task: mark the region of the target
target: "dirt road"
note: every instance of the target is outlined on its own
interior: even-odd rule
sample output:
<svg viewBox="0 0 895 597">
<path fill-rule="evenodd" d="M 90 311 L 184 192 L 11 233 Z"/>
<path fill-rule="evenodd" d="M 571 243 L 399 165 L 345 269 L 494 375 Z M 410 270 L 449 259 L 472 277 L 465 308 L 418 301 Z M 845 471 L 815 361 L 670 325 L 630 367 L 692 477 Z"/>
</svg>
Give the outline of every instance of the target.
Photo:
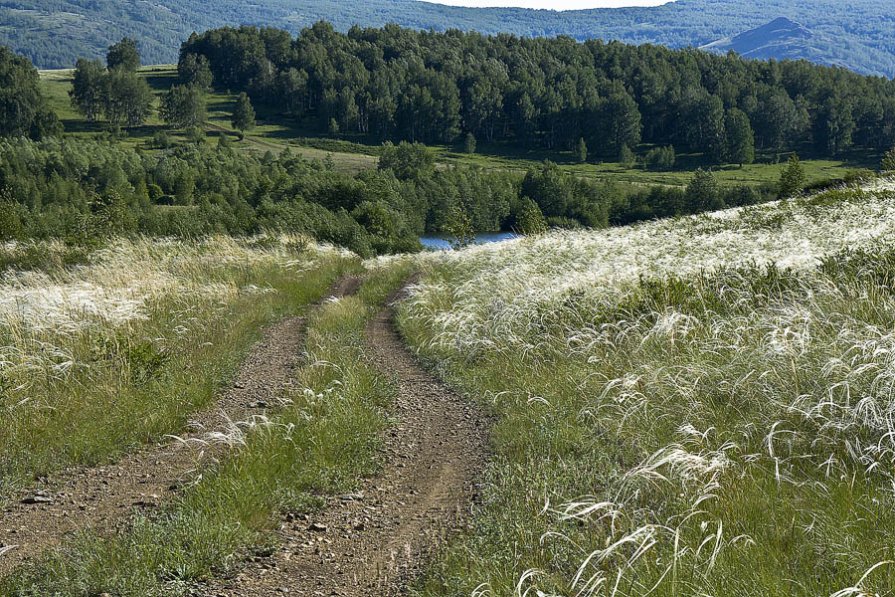
<svg viewBox="0 0 895 597">
<path fill-rule="evenodd" d="M 62 543 L 65 538 L 75 532 L 87 529 L 101 533 L 109 532 L 128 523 L 135 511 L 153 509 L 172 497 L 181 485 L 190 481 L 215 458 L 225 452 L 222 447 L 203 447 L 201 441 L 209 432 L 225 431 L 235 422 L 246 421 L 278 406 L 278 400 L 293 384 L 304 346 L 305 318 L 293 317 L 282 320 L 265 331 L 263 340 L 254 346 L 231 387 L 220 395 L 212 407 L 196 415 L 181 441 L 170 439 L 127 455 L 111 465 L 65 471 L 26 491 L 0 514 L 0 576 L 7 574 L 15 567 Z M 343 296 L 357 291 L 358 279 L 345 277 L 332 290 L 333 296 Z"/>
<path fill-rule="evenodd" d="M 406 585 L 444 538 L 461 526 L 475 497 L 475 485 L 486 459 L 484 422 L 473 407 L 426 372 L 406 349 L 393 326 L 392 313 L 386 309 L 366 329 L 370 349 L 382 371 L 394 377 L 398 388 L 396 417 L 398 421 L 387 439 L 387 464 L 380 475 L 364 482 L 361 492 L 336 498 L 320 513 L 307 519 L 284 521 L 280 530 L 281 548 L 269 557 L 254 560 L 232 578 L 202 588 L 202 596 L 255 596 L 291 594 L 312 596 L 379 597 L 402 594 Z"/>
</svg>

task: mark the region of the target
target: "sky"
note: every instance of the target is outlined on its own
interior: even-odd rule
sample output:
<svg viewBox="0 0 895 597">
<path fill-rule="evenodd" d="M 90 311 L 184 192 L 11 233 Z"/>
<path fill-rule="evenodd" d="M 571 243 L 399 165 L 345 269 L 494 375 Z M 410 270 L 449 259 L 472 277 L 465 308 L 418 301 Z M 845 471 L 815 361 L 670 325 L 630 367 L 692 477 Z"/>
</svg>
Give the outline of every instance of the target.
<svg viewBox="0 0 895 597">
<path fill-rule="evenodd" d="M 656 6 L 666 4 L 674 0 L 423 0 L 445 5 L 475 7 L 514 7 L 561 10 L 572 10 L 596 8 L 606 8 L 640 6 Z"/>
</svg>

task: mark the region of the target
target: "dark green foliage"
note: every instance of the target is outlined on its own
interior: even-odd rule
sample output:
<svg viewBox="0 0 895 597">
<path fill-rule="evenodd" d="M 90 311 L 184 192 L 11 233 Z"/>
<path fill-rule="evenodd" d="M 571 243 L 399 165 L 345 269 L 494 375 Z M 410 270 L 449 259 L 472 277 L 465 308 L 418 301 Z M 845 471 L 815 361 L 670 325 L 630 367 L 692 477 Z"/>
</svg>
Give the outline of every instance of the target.
<svg viewBox="0 0 895 597">
<path fill-rule="evenodd" d="M 464 139 L 464 153 L 469 154 L 475 154 L 477 149 L 477 142 L 476 138 L 474 134 L 468 131 Z"/>
<path fill-rule="evenodd" d="M 557 166 L 550 162 L 545 162 L 541 167 L 529 170 L 522 183 L 521 195 L 533 200 L 547 218 L 557 217 L 572 218 L 590 227 L 604 227 L 608 225 L 611 202 L 609 187 L 599 187 L 594 183 L 576 177 L 563 174 Z"/>
<path fill-rule="evenodd" d="M 207 100 L 203 90 L 196 86 L 174 85 L 163 98 L 160 110 L 160 115 L 165 122 L 173 128 L 190 128 L 203 125 L 207 118 Z"/>
<path fill-rule="evenodd" d="M 858 99 L 840 95 L 832 95 L 821 106 L 821 117 L 814 123 L 815 133 L 815 138 L 818 144 L 823 144 L 822 148 L 829 155 L 835 156 L 851 148 L 854 144 L 854 136 L 857 129 L 854 102 Z"/>
<path fill-rule="evenodd" d="M 107 62 L 107 66 L 109 70 L 121 69 L 132 72 L 136 71 L 141 66 L 141 60 L 136 40 L 130 37 L 126 37 L 117 43 L 110 46 L 106 58 Z"/>
<path fill-rule="evenodd" d="M 884 156 L 881 163 L 881 171 L 886 172 L 891 172 L 895 171 L 895 148 L 888 150 Z"/>
<path fill-rule="evenodd" d="M 153 136 L 149 146 L 154 149 L 170 149 L 174 145 L 174 141 L 169 133 L 165 131 L 158 131 Z"/>
<path fill-rule="evenodd" d="M 471 219 L 461 205 L 455 204 L 451 207 L 448 219 L 444 228 L 444 232 L 451 236 L 454 240 L 452 244 L 454 248 L 461 248 L 470 244 L 475 240 L 475 232 Z"/>
<path fill-rule="evenodd" d="M 726 144 L 725 151 L 725 161 L 742 165 L 753 163 L 755 158 L 755 148 L 754 133 L 748 117 L 743 111 L 733 107 L 727 113 L 725 117 Z"/>
<path fill-rule="evenodd" d="M 105 95 L 104 113 L 107 120 L 114 125 L 131 127 L 143 124 L 151 113 L 154 96 L 150 87 L 144 78 L 131 71 L 121 68 L 108 71 L 105 77 L 106 90 Z"/>
<path fill-rule="evenodd" d="M 187 54 L 180 61 L 178 65 L 178 74 L 183 84 L 197 87 L 203 90 L 210 90 L 213 82 L 213 76 L 210 69 L 207 57 L 193 54 Z"/>
<path fill-rule="evenodd" d="M 633 167 L 635 164 L 637 159 L 635 154 L 633 150 L 627 145 L 623 145 L 620 149 L 617 157 L 617 161 L 621 164 L 627 167 Z"/>
<path fill-rule="evenodd" d="M 676 160 L 676 154 L 673 146 L 667 146 L 650 149 L 645 156 L 644 161 L 647 168 L 651 170 L 662 171 L 670 170 L 674 168 Z"/>
<path fill-rule="evenodd" d="M 205 130 L 196 126 L 188 131 L 191 144 L 176 146 L 169 136 L 160 134 L 154 143 L 164 151 L 146 152 L 112 144 L 73 139 L 30 142 L 19 139 L 0 142 L 0 236 L 4 239 L 60 237 L 83 242 L 111 235 L 140 233 L 167 236 L 200 236 L 214 233 L 253 234 L 265 230 L 305 233 L 320 240 L 344 246 L 364 255 L 419 250 L 418 237 L 425 233 L 447 233 L 463 239 L 473 233 L 504 230 L 541 231 L 548 225 L 572 228 L 583 225 L 597 228 L 655 218 L 690 214 L 726 206 L 749 205 L 773 198 L 771 194 L 746 188 L 720 188 L 709 173 L 699 172 L 686 192 L 672 187 L 658 187 L 627 195 L 612 184 L 598 184 L 563 172 L 549 161 L 529 171 L 522 180 L 514 173 L 462 167 L 435 169 L 427 148 L 407 143 L 383 147 L 383 168 L 352 175 L 335 171 L 325 162 L 303 160 L 287 151 L 258 157 L 233 150 L 227 142 L 207 143 Z"/>
<path fill-rule="evenodd" d="M 240 131 L 247 131 L 253 129 L 256 125 L 256 116 L 255 111 L 247 94 L 241 92 L 236 101 L 232 117 L 232 124 L 234 128 Z"/>
<path fill-rule="evenodd" d="M 895 59 L 891 51 L 890 5 L 876 0 L 817 0 L 796 3 L 789 0 L 758 0 L 746 3 L 735 0 L 689 0 L 658 7 L 566 12 L 550 12 L 519 9 L 469 9 L 441 6 L 415 0 L 372 0 L 354 4 L 339 0 L 271 0 L 261 3 L 247 3 L 235 0 L 218 0 L 211 11 L 207 3 L 194 0 L 171 0 L 163 4 L 125 0 L 117 3 L 74 0 L 23 0 L 0 7 L 0 19 L 6 25 L 0 33 L 0 42 L 24 54 L 43 68 L 68 68 L 81 56 L 103 58 L 108 45 L 126 35 L 138 38 L 146 64 L 171 63 L 177 59 L 176 45 L 194 31 L 203 31 L 228 24 L 257 23 L 289 28 L 293 34 L 321 19 L 332 19 L 339 30 L 347 31 L 354 25 L 375 26 L 396 23 L 425 30 L 474 30 L 489 34 L 506 33 L 521 36 L 566 35 L 579 40 L 598 39 L 664 45 L 674 48 L 693 47 L 742 33 L 782 15 L 798 21 L 816 34 L 797 48 L 796 54 L 825 64 L 844 65 L 864 73 L 895 76 Z"/>
<path fill-rule="evenodd" d="M 146 80 L 128 68 L 122 67 L 106 70 L 100 62 L 81 59 L 77 64 L 73 77 L 73 85 L 69 93 L 73 107 L 83 114 L 90 123 L 104 118 L 115 126 L 136 126 L 145 122 L 151 112 L 154 96 Z"/>
<path fill-rule="evenodd" d="M 523 197 L 520 202 L 519 212 L 516 219 L 516 224 L 518 232 L 528 235 L 541 234 L 547 231 L 548 226 L 543 214 L 536 203 L 529 198 Z"/>
<path fill-rule="evenodd" d="M 214 233 L 253 234 L 264 230 L 299 232 L 355 250 L 362 255 L 419 249 L 418 237 L 425 232 L 442 232 L 454 224 L 449 218 L 459 210 L 466 214 L 472 231 L 496 231 L 507 225 L 512 204 L 518 196 L 518 183 L 512 175 L 468 169 L 452 169 L 438 172 L 424 167 L 425 176 L 400 180 L 389 170 L 369 170 L 354 176 L 330 170 L 326 165 L 292 156 L 289 152 L 259 158 L 239 153 L 222 144 L 187 145 L 155 154 L 97 142 L 58 140 L 36 143 L 17 140 L 0 142 L 0 237 L 5 239 L 61 237 L 81 241 L 116 234 L 142 233 L 151 235 L 196 236 Z"/>
<path fill-rule="evenodd" d="M 206 142 L 208 138 L 208 136 L 203 126 L 192 126 L 186 129 L 185 134 L 188 141 L 193 144 L 200 145 Z"/>
<path fill-rule="evenodd" d="M 2 201 L 0 204 L 0 242 L 19 240 L 23 238 L 25 234 L 25 229 L 22 221 L 23 207 L 13 201 Z"/>
<path fill-rule="evenodd" d="M 806 181 L 806 176 L 803 168 L 800 162 L 798 155 L 794 154 L 789 159 L 788 165 L 782 174 L 779 185 L 779 193 L 782 198 L 787 198 L 795 196 L 802 192 L 805 187 Z"/>
<path fill-rule="evenodd" d="M 38 73 L 27 59 L 16 55 L 6 48 L 0 46 L 0 136 L 29 136 L 37 138 L 58 134 L 61 129 L 56 118 L 49 109 L 40 91 Z"/>
<path fill-rule="evenodd" d="M 570 39 L 523 39 L 510 36 L 486 37 L 478 34 L 418 32 L 393 26 L 377 29 L 352 28 L 347 34 L 338 33 L 329 23 L 317 23 L 292 40 L 287 32 L 249 27 L 217 29 L 193 36 L 181 47 L 181 69 L 205 56 L 218 88 L 246 92 L 257 106 L 304 117 L 302 122 L 322 133 L 384 140 L 450 144 L 470 134 L 477 139 L 531 147 L 575 151 L 583 138 L 592 156 L 629 163 L 641 143 L 674 147 L 682 152 L 703 154 L 703 161 L 748 164 L 756 150 L 795 151 L 810 143 L 819 155 L 835 155 L 859 146 L 879 150 L 895 146 L 895 82 L 860 76 L 840 68 L 821 67 L 804 62 L 761 62 L 744 60 L 734 55 L 718 56 L 691 49 L 676 51 L 654 46 L 636 47 L 598 41 L 577 43 Z"/>
<path fill-rule="evenodd" d="M 584 138 L 580 138 L 577 144 L 576 149 L 576 158 L 579 163 L 586 163 L 588 155 L 588 148 Z"/>
<path fill-rule="evenodd" d="M 78 111 L 90 122 L 95 122 L 102 117 L 105 101 L 105 95 L 107 88 L 105 81 L 106 72 L 101 62 L 96 60 L 79 59 L 73 77 L 72 88 L 69 92 L 72 105 Z"/>
<path fill-rule="evenodd" d="M 659 186 L 625 195 L 608 193 L 611 201 L 610 221 L 611 225 L 624 225 L 646 220 L 691 215 L 728 207 L 739 207 L 753 205 L 777 199 L 775 184 L 760 188 L 745 186 L 722 187 L 718 185 L 711 172 L 698 171 L 686 189 L 663 186 Z"/>
<path fill-rule="evenodd" d="M 717 181 L 711 171 L 698 169 L 689 185 L 687 186 L 684 197 L 686 202 L 691 208 L 693 212 L 698 212 L 718 210 L 725 207 L 723 200 L 720 193 L 720 188 Z"/>
<path fill-rule="evenodd" d="M 622 80 L 615 80 L 609 96 L 598 110 L 595 116 L 602 119 L 602 126 L 606 129 L 605 137 L 609 142 L 609 147 L 622 154 L 627 149 L 635 148 L 641 142 L 642 128 L 640 108 L 632 96 L 626 90 Z"/>
<path fill-rule="evenodd" d="M 434 169 L 434 155 L 426 146 L 416 143 L 401 142 L 397 146 L 390 143 L 384 143 L 379 161 L 379 170 L 391 170 L 396 177 L 402 180 L 418 179 L 429 176 Z"/>
</svg>

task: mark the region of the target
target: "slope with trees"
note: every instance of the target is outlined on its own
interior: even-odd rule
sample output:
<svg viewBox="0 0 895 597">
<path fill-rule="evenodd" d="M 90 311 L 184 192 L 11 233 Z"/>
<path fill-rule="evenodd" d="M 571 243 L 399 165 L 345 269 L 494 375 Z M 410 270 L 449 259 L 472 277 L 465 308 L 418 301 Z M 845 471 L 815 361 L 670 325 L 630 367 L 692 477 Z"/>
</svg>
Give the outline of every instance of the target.
<svg viewBox="0 0 895 597">
<path fill-rule="evenodd" d="M 126 35 L 136 38 L 148 63 L 170 63 L 176 60 L 176 44 L 194 31 L 247 23 L 284 27 L 294 34 L 321 19 L 331 19 L 341 32 L 354 26 L 377 27 L 392 23 L 423 30 L 474 30 L 489 34 L 506 33 L 530 37 L 566 35 L 579 40 L 593 39 L 616 40 L 634 44 L 653 43 L 675 48 L 696 47 L 739 35 L 781 16 L 799 23 L 815 35 L 794 53 L 789 47 L 762 57 L 807 58 L 823 64 L 844 65 L 863 73 L 895 76 L 890 7 L 886 3 L 872 0 L 793 2 L 789 0 L 757 0 L 746 3 L 736 0 L 679 0 L 657 7 L 589 10 L 560 12 L 502 8 L 476 9 L 446 6 L 415 0 L 369 0 L 360 4 L 335 0 L 272 0 L 254 4 L 231 0 L 218 0 L 212 10 L 197 0 L 170 0 L 163 4 L 129 0 L 114 2 L 85 2 L 78 0 L 20 0 L 0 6 L 0 40 L 44 68 L 70 68 L 78 57 L 102 58 L 108 45 Z"/>
<path fill-rule="evenodd" d="M 504 35 L 489 37 L 480 34 L 420 32 L 391 25 L 379 30 L 354 28 L 344 35 L 327 23 L 319 22 L 293 39 L 287 31 L 249 27 L 225 28 L 191 36 L 181 49 L 181 71 L 206 60 L 218 88 L 245 91 L 255 102 L 313 124 L 321 133 L 359 135 L 375 141 L 392 140 L 445 144 L 461 141 L 467 133 L 486 141 L 507 141 L 526 147 L 574 150 L 582 138 L 591 156 L 627 162 L 641 143 L 704 154 L 708 163 L 750 164 L 756 151 L 790 152 L 810 148 L 818 155 L 835 156 L 856 147 L 884 150 L 895 144 L 895 82 L 861 76 L 841 68 L 823 67 L 800 61 L 770 62 L 747 61 L 734 56 L 717 56 L 694 50 L 679 50 L 593 41 L 578 43 L 569 38 L 527 39 Z"/>
</svg>

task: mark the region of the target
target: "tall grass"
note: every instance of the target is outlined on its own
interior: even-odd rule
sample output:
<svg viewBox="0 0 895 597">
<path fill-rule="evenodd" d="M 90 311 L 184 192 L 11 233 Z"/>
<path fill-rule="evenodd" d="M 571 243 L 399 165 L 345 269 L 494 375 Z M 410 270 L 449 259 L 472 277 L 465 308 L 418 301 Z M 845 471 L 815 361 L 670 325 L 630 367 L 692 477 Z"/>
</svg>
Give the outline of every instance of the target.
<svg viewBox="0 0 895 597">
<path fill-rule="evenodd" d="M 37 477 L 70 465 L 94 465 L 153 438 L 180 431 L 191 415 L 211 402 L 217 389 L 232 374 L 264 324 L 288 313 L 294 313 L 321 297 L 349 260 L 334 250 L 314 246 L 300 239 L 257 239 L 246 241 L 217 238 L 203 241 L 112 241 L 108 246 L 85 257 L 86 264 L 67 268 L 63 262 L 41 270 L 7 272 L 0 287 L 0 416 L 4 422 L 0 440 L 0 498 Z M 47 254 L 67 254 L 60 250 L 48 250 Z"/>
<path fill-rule="evenodd" d="M 497 420 L 493 436 L 495 456 L 486 479 L 484 501 L 471 531 L 455 542 L 416 588 L 420 595 L 668 595 L 887 595 L 895 585 L 895 408 L 893 362 L 895 196 L 883 188 L 832 193 L 802 201 L 598 233 L 561 234 L 430 258 L 432 270 L 404 307 L 401 324 L 410 342 L 441 366 L 449 379 L 491 408 Z"/>
<path fill-rule="evenodd" d="M 216 469 L 204 471 L 179 499 L 154 517 L 137 519 L 131 528 L 112 540 L 85 534 L 36 565 L 22 571 L 0 584 L 2 594 L 19 595 L 75 594 L 95 595 L 103 593 L 138 596 L 187 594 L 197 581 L 227 570 L 252 553 L 270 551 L 275 543 L 272 532 L 278 525 L 282 514 L 308 513 L 324 504 L 323 496 L 351 491 L 360 479 L 375 472 L 380 465 L 379 450 L 393 396 L 391 381 L 371 363 L 364 333 L 367 323 L 408 274 L 407 265 L 371 272 L 357 296 L 328 301 L 310 316 L 307 341 L 308 363 L 298 372 L 298 390 L 283 397 L 284 409 L 270 417 L 235 423 L 229 433 L 209 435 L 208 441 L 225 442 L 231 450 Z"/>
</svg>

